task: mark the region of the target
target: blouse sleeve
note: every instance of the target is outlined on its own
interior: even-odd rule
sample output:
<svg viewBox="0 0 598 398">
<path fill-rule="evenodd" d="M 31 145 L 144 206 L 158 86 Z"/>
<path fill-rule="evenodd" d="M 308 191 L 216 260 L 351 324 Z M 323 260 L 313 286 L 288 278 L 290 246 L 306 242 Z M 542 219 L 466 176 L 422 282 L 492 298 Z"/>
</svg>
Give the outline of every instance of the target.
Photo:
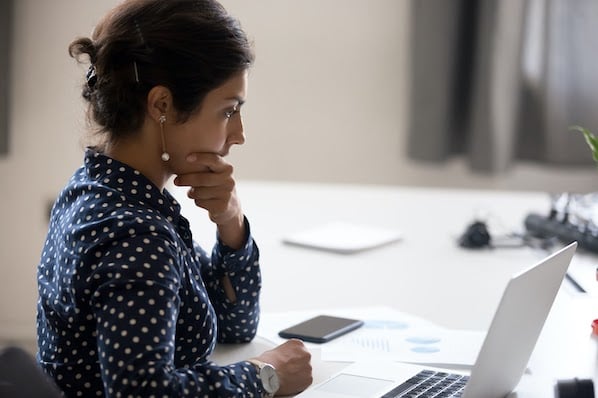
<svg viewBox="0 0 598 398">
<path fill-rule="evenodd" d="M 223 367 L 207 361 L 176 369 L 175 364 L 175 339 L 180 300 L 178 293 L 181 282 L 181 271 L 176 264 L 177 254 L 174 244 L 162 235 L 145 234 L 126 237 L 112 247 L 104 248 L 94 254 L 100 261 L 88 277 L 91 311 L 94 315 L 101 374 L 107 396 L 157 396 L 180 397 L 195 396 L 218 397 L 259 397 L 260 387 L 256 370 L 243 361 Z"/>
<path fill-rule="evenodd" d="M 246 237 L 244 246 L 240 250 L 235 250 L 225 245 L 218 239 L 212 251 L 211 261 L 202 263 L 202 277 L 216 313 L 218 322 L 218 341 L 222 343 L 233 343 L 248 342 L 256 336 L 260 316 L 259 297 L 261 289 L 261 277 L 259 259 L 259 250 L 251 235 L 249 221 L 245 218 Z M 236 295 L 236 302 L 231 302 L 226 295 L 222 285 L 222 279 L 225 275 L 229 277 Z M 207 259 L 206 255 L 200 258 Z"/>
</svg>

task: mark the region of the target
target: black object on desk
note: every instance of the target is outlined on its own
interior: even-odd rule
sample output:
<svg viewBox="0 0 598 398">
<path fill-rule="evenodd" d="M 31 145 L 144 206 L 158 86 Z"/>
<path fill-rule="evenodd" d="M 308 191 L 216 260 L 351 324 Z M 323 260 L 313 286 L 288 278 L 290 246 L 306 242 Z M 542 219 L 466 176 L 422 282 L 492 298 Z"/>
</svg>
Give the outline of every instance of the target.
<svg viewBox="0 0 598 398">
<path fill-rule="evenodd" d="M 362 326 L 364 322 L 360 320 L 339 317 L 326 315 L 320 315 L 294 325 L 279 332 L 280 337 L 289 339 L 294 338 L 309 342 L 321 344 L 327 342 L 350 332 Z"/>
<path fill-rule="evenodd" d="M 526 216 L 524 223 L 527 230 L 536 237 L 546 238 L 555 237 L 566 244 L 577 241 L 580 247 L 598 254 L 598 236 L 593 233 L 584 230 L 578 226 L 566 221 L 565 222 L 552 218 L 533 213 Z"/>
<path fill-rule="evenodd" d="M 468 225 L 465 231 L 459 239 L 459 244 L 461 247 L 472 248 L 480 248 L 485 247 L 490 245 L 491 238 L 486 225 L 484 222 L 475 220 L 472 224 Z"/>
<path fill-rule="evenodd" d="M 555 386 L 555 398 L 595 398 L 594 391 L 593 381 L 589 379 L 583 379 L 573 378 L 575 379 L 563 380 L 559 380 Z"/>
</svg>

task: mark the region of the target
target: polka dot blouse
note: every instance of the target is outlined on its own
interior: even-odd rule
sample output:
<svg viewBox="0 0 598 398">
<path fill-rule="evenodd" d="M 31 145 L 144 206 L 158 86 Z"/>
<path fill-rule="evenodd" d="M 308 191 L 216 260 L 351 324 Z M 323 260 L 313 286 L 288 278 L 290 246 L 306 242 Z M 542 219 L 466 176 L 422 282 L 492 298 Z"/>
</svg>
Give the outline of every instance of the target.
<svg viewBox="0 0 598 398">
<path fill-rule="evenodd" d="M 208 359 L 217 341 L 228 343 L 249 342 L 255 335 L 259 318 L 259 293 L 261 286 L 258 249 L 251 237 L 246 219 L 247 237 L 245 247 L 236 251 L 224 246 L 218 239 L 210 256 L 193 241 L 188 221 L 180 214 L 180 206 L 166 190 L 162 192 L 138 171 L 88 148 L 85 155 L 85 163 L 74 175 L 55 203 L 38 270 L 38 309 L 37 314 L 38 362 L 67 396 L 146 397 L 250 397 L 261 395 L 261 386 L 254 366 L 245 361 L 221 367 Z M 237 300 L 234 304 L 227 299 L 219 281 L 226 273 L 236 290 Z"/>
</svg>

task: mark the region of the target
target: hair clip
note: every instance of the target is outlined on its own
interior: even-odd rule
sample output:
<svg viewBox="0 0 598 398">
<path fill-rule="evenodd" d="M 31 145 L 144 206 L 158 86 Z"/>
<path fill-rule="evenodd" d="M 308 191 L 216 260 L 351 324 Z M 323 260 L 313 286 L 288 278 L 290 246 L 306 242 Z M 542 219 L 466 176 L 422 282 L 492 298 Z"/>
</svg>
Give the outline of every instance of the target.
<svg viewBox="0 0 598 398">
<path fill-rule="evenodd" d="M 92 90 L 97 81 L 97 77 L 95 67 L 92 63 L 89 68 L 86 74 L 86 78 L 88 87 Z"/>
<path fill-rule="evenodd" d="M 137 65 L 136 61 L 133 61 L 134 72 L 135 78 L 135 82 L 138 83 L 140 82 L 139 78 L 139 74 Z"/>
</svg>

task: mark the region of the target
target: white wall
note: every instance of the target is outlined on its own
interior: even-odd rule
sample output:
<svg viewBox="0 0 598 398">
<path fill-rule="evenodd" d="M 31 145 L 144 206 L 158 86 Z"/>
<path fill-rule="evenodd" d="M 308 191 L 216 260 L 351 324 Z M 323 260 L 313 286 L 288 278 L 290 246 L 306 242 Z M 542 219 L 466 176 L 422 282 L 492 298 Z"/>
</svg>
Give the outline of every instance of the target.
<svg viewBox="0 0 598 398">
<path fill-rule="evenodd" d="M 257 61 L 250 78 L 249 101 L 244 108 L 247 144 L 234 150 L 232 156 L 238 179 L 260 179 L 469 187 L 496 189 L 514 189 L 596 191 L 595 170 L 571 170 L 547 169 L 531 165 L 517 167 L 507 175 L 492 177 L 471 174 L 459 160 L 440 166 L 420 165 L 409 161 L 404 154 L 408 111 L 408 50 L 409 2 L 405 0 L 224 0 L 223 4 L 240 19 L 255 44 Z M 95 22 L 117 0 L 16 0 L 11 107 L 11 154 L 0 160 L 0 180 L 2 184 L 0 243 L 0 342 L 20 338 L 33 339 L 36 295 L 35 270 L 45 234 L 47 205 L 81 161 L 85 122 L 78 90 L 86 70 L 68 57 L 67 46 L 76 35 L 89 35 Z"/>
</svg>

